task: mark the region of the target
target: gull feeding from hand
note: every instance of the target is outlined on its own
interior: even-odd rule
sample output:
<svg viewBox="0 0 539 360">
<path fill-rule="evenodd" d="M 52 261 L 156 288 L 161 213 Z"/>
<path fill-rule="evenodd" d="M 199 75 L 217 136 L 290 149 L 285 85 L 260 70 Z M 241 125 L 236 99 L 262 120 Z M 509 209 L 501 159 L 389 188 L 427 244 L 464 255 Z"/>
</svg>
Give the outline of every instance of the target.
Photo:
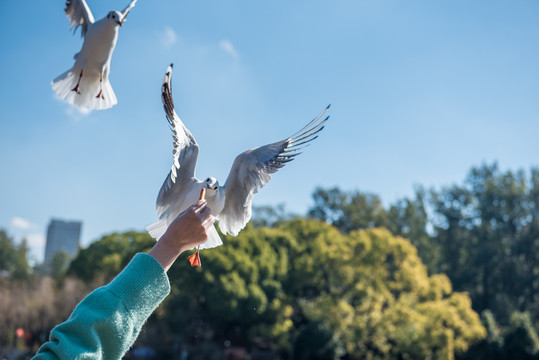
<svg viewBox="0 0 539 360">
<path fill-rule="evenodd" d="M 60 98 L 76 106 L 87 109 L 107 109 L 118 103 L 117 99 L 108 79 L 110 68 L 111 57 L 117 41 L 119 28 L 124 23 L 129 12 L 138 0 L 132 0 L 123 11 L 111 11 L 102 19 L 95 21 L 93 16 L 85 0 L 67 0 L 65 12 L 74 31 L 81 26 L 81 37 L 85 37 L 80 52 L 74 55 L 75 63 L 73 67 L 53 80 L 51 84 L 53 89 Z"/>
<path fill-rule="evenodd" d="M 195 177 L 195 170 L 199 149 L 197 142 L 175 112 L 171 89 L 172 63 L 168 68 L 163 81 L 162 90 L 162 99 L 167 119 L 173 132 L 174 146 L 172 167 L 159 192 L 156 203 L 156 209 L 159 220 L 146 228 L 152 237 L 159 239 L 177 216 L 190 206 L 198 201 L 202 189 L 206 189 L 206 199 L 211 212 L 218 220 L 220 231 L 236 236 L 246 225 L 251 217 L 251 208 L 253 197 L 271 179 L 271 175 L 300 154 L 300 150 L 317 137 L 329 117 L 322 118 L 330 106 L 299 131 L 286 139 L 245 151 L 236 157 L 225 183 L 221 186 L 215 177 L 209 177 L 202 181 Z M 214 226 L 212 226 L 208 234 L 208 240 L 200 246 L 200 249 L 209 249 L 223 244 Z"/>
</svg>

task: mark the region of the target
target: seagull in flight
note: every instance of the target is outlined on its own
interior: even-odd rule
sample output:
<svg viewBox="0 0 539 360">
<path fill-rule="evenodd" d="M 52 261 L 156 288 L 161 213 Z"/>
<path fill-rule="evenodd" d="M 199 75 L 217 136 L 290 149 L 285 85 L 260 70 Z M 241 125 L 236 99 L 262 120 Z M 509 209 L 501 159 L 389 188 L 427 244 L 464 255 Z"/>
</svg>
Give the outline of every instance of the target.
<svg viewBox="0 0 539 360">
<path fill-rule="evenodd" d="M 60 98 L 76 106 L 87 109 L 107 109 L 118 103 L 117 99 L 108 79 L 110 68 L 111 57 L 117 42 L 119 28 L 123 25 L 129 12 L 135 5 L 138 0 L 132 0 L 123 11 L 111 11 L 102 19 L 95 21 L 91 11 L 85 0 L 67 0 L 65 12 L 70 22 L 71 28 L 74 28 L 74 33 L 80 26 L 81 35 L 84 39 L 81 51 L 74 55 L 75 62 L 72 68 L 60 75 L 51 82 L 52 88 Z"/>
<path fill-rule="evenodd" d="M 295 134 L 283 140 L 248 150 L 237 156 L 224 185 L 220 185 L 217 179 L 211 176 L 201 181 L 195 177 L 195 170 L 199 148 L 196 140 L 180 119 L 175 111 L 171 88 L 172 63 L 166 71 L 162 86 L 162 100 L 167 119 L 173 133 L 174 145 L 172 166 L 157 196 L 156 209 L 159 220 L 146 228 L 151 236 L 158 239 L 163 235 L 168 227 L 179 214 L 198 201 L 201 193 L 205 192 L 205 196 L 212 215 L 216 217 L 222 233 L 237 236 L 251 218 L 251 207 L 254 195 L 271 180 L 271 175 L 300 154 L 299 150 L 318 137 L 318 133 L 323 129 L 329 116 L 322 118 L 330 106 L 328 106 L 313 120 Z M 223 244 L 213 225 L 208 233 L 208 240 L 200 246 L 200 249 L 209 249 Z"/>
</svg>

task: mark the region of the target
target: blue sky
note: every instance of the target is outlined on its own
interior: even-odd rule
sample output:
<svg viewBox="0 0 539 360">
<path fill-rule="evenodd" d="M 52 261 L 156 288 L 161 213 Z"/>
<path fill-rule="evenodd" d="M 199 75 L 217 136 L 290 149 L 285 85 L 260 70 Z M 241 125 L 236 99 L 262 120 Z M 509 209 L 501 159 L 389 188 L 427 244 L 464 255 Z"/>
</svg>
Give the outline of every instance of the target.
<svg viewBox="0 0 539 360">
<path fill-rule="evenodd" d="M 82 43 L 79 33 L 71 34 L 64 10 L 64 1 L 1 1 L 0 6 L 0 75 L 0 226 L 18 239 L 25 235 L 33 249 L 33 261 L 41 261 L 46 228 L 51 218 L 83 221 L 82 245 L 113 231 L 140 230 L 155 220 L 154 200 L 171 164 L 171 138 L 160 100 L 160 84 L 168 63 L 174 62 L 173 90 L 178 114 L 200 143 L 198 177 L 216 176 L 223 184 L 235 156 L 245 150 L 290 136 L 331 102 L 331 119 L 321 136 L 296 160 L 280 171 L 254 199 L 254 205 L 276 205 L 285 202 L 287 210 L 303 214 L 312 203 L 311 194 L 317 186 L 372 192 L 381 196 L 385 204 L 413 194 L 414 184 L 438 188 L 462 181 L 470 167 L 497 160 L 504 171 L 539 166 L 539 4 L 535 1 L 412 1 L 310 0 L 261 2 L 252 0 L 162 1 L 139 0 L 124 24 L 112 59 L 110 80 L 119 102 L 113 109 L 84 113 L 55 98 L 49 82 L 70 67 Z M 128 0 L 86 0 L 97 20 L 113 9 L 123 10 Z"/>
</svg>

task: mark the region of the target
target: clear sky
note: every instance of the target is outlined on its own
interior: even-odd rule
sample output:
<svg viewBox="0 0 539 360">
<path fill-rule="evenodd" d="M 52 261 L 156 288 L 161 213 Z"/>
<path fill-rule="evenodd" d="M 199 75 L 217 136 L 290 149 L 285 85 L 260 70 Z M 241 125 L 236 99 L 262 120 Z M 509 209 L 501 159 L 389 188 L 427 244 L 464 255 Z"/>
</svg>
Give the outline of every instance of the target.
<svg viewBox="0 0 539 360">
<path fill-rule="evenodd" d="M 530 0 L 517 1 L 345 0 L 296 0 L 292 1 L 214 0 L 139 0 L 122 29 L 112 59 L 110 80 L 119 102 L 113 109 L 84 113 L 57 99 L 50 87 L 50 81 L 73 65 L 73 56 L 83 44 L 79 34 L 71 34 L 62 1 L 0 1 L 0 226 L 18 239 L 25 235 L 32 247 L 34 262 L 42 259 L 45 230 L 51 218 L 83 221 L 82 246 L 112 231 L 142 230 L 156 219 L 154 201 L 172 162 L 172 141 L 160 100 L 161 80 L 168 64 L 174 62 L 173 90 L 177 112 L 201 145 L 197 174 L 201 179 L 212 175 L 224 183 L 233 160 L 241 151 L 288 137 L 331 103 L 331 118 L 322 134 L 301 156 L 274 175 L 272 181 L 254 198 L 254 205 L 286 204 L 286 210 L 303 214 L 312 203 L 311 194 L 317 186 L 365 191 L 380 195 L 385 204 L 413 194 L 414 185 L 438 188 L 462 181 L 470 167 L 497 161 L 504 171 L 539 166 L 539 2 Z M 125 8 L 129 0 L 86 0 L 96 19 L 104 17 L 109 10 Z"/>
</svg>

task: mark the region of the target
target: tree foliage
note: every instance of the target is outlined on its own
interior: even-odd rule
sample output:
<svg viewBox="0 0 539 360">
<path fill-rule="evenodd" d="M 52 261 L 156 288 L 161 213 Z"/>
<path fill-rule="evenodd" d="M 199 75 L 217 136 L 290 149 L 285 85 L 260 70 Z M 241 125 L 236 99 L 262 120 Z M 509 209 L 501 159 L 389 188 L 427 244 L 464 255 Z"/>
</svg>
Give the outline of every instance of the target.
<svg viewBox="0 0 539 360">
<path fill-rule="evenodd" d="M 490 310 L 486 310 L 482 314 L 481 318 L 484 325 L 487 330 L 487 337 L 480 342 L 472 346 L 470 350 L 461 358 L 464 360 L 500 360 L 524 359 L 534 360 L 539 359 L 539 337 L 531 321 L 530 313 L 524 312 L 514 312 L 511 317 L 507 326 L 503 327 L 499 326 Z"/>
<path fill-rule="evenodd" d="M 430 220 L 427 211 L 427 195 L 425 190 L 419 186 L 416 190 L 414 199 L 403 199 L 399 200 L 386 209 L 382 205 L 381 199 L 376 195 L 358 191 L 346 192 L 336 187 L 327 190 L 320 188 L 316 189 L 313 194 L 314 205 L 309 209 L 308 214 L 309 218 L 319 219 L 335 226 L 343 233 L 348 233 L 354 230 L 381 227 L 387 228 L 394 234 L 402 236 L 410 240 L 417 248 L 420 256 L 425 264 L 432 270 L 437 266 L 440 257 L 439 248 L 433 244 L 432 239 L 427 230 L 430 224 Z"/>
<path fill-rule="evenodd" d="M 383 207 L 380 199 L 377 195 L 364 193 L 357 191 L 349 193 L 343 192 L 336 187 L 328 190 L 320 188 L 316 189 L 313 194 L 314 205 L 309 211 L 308 215 L 313 218 L 325 221 L 335 226 L 342 232 L 347 233 L 355 229 L 362 229 L 376 227 L 387 227 L 388 223 L 388 218 L 387 213 Z"/>
<path fill-rule="evenodd" d="M 539 313 L 539 280 L 539 171 L 532 169 L 529 178 L 523 171 L 502 173 L 496 164 L 472 169 L 462 186 L 452 186 L 432 195 L 435 218 L 435 241 L 443 255 L 438 264 L 437 268 L 448 275 L 457 289 L 469 292 L 478 311 L 490 309 L 500 321 L 507 325 L 513 312 L 526 310 L 535 315 L 533 321 L 537 322 Z"/>
<path fill-rule="evenodd" d="M 402 199 L 384 209 L 380 207 L 378 199 L 373 195 L 366 195 L 356 191 L 347 193 L 335 188 L 327 190 L 317 189 L 313 195 L 315 204 L 309 212 L 310 216 L 335 225 L 345 234 L 355 229 L 367 229 L 373 226 L 384 226 L 396 234 L 407 238 L 417 247 L 419 255 L 432 274 L 441 273 L 447 274 L 456 290 L 469 292 L 474 309 L 480 312 L 488 309 L 502 325 L 508 325 L 512 313 L 516 311 L 528 311 L 536 328 L 539 328 L 539 231 L 539 169 L 531 169 L 527 175 L 523 170 L 502 172 L 495 163 L 471 169 L 463 184 L 457 184 L 437 191 L 418 188 L 414 199 Z"/>
<path fill-rule="evenodd" d="M 165 309 L 169 332 L 181 331 L 180 340 L 194 349 L 206 342 L 222 343 L 229 341 L 237 345 L 272 349 L 284 353 L 292 352 L 295 358 L 337 358 L 345 355 L 349 358 L 394 359 L 408 356 L 412 358 L 451 358 L 455 352 L 463 352 L 473 343 L 485 336 L 485 331 L 471 305 L 469 297 L 461 293 L 453 293 L 448 278 L 442 275 L 429 276 L 414 247 L 406 240 L 381 229 L 357 231 L 344 236 L 334 227 L 315 220 L 296 219 L 276 228 L 247 228 L 236 238 L 226 237 L 224 247 L 202 252 L 203 268 L 189 271 L 187 263 L 173 268 L 170 275 L 175 294 L 166 304 Z M 186 312 L 172 311 L 179 308 L 188 308 Z M 317 341 L 308 340 L 312 335 Z"/>
<path fill-rule="evenodd" d="M 132 231 L 122 233 L 114 233 L 104 236 L 100 239 L 94 242 L 87 248 L 80 251 L 70 264 L 67 274 L 71 276 L 75 276 L 81 279 L 87 283 L 97 280 L 101 282 L 108 281 L 118 274 L 128 263 L 136 252 L 149 251 L 155 242 L 149 234 Z"/>
<path fill-rule="evenodd" d="M 31 336 L 27 339 L 29 346 L 42 344 L 47 338 L 52 328 L 56 325 L 65 321 L 78 302 L 89 292 L 89 288 L 84 285 L 79 279 L 68 278 L 59 283 L 49 276 L 41 277 L 35 276 L 22 283 L 5 279 L 0 279 L 0 308 L 2 312 L 0 319 L 0 344 L 6 348 L 15 347 L 15 329 L 20 328 Z"/>
<path fill-rule="evenodd" d="M 31 274 L 31 268 L 28 262 L 27 257 L 29 249 L 24 239 L 19 245 L 15 244 L 13 238 L 9 237 L 5 230 L 0 229 L 0 272 L 4 272 L 4 275 L 16 280 L 20 281 L 29 279 Z"/>
<path fill-rule="evenodd" d="M 293 359 L 413 359 L 535 359 L 539 358 L 539 195 L 539 170 L 503 172 L 494 164 L 471 169 L 464 182 L 436 191 L 417 188 L 413 199 L 402 199 L 385 208 L 377 195 L 355 191 L 346 193 L 337 188 L 316 190 L 313 195 L 315 205 L 309 210 L 309 220 L 285 213 L 284 208 L 260 208 L 254 221 L 235 238 L 224 236 L 224 246 L 201 253 L 203 269 L 193 269 L 183 260 L 169 271 L 172 286 L 171 294 L 145 327 L 140 342 L 153 346 L 162 358 L 172 358 L 181 349 L 189 349 L 190 358 L 221 358 L 225 346 L 246 348 L 250 353 L 273 352 L 273 357 Z M 136 252 L 149 250 L 155 241 L 144 233 L 128 232 L 107 235 L 81 251 L 69 268 L 68 273 L 94 285 L 111 279 L 125 266 Z M 16 279 L 27 279 L 27 292 L 40 287 L 31 281 L 24 242 L 17 247 L 4 231 L 0 231 L 0 268 L 8 277 L 1 280 L 0 305 L 12 304 Z M 62 294 L 64 282 L 55 282 L 54 294 Z M 2 326 L 13 326 L 15 319 L 7 315 Z M 58 278 L 63 279 L 62 259 L 58 259 Z M 44 303 L 36 308 L 52 309 Z"/>
</svg>

